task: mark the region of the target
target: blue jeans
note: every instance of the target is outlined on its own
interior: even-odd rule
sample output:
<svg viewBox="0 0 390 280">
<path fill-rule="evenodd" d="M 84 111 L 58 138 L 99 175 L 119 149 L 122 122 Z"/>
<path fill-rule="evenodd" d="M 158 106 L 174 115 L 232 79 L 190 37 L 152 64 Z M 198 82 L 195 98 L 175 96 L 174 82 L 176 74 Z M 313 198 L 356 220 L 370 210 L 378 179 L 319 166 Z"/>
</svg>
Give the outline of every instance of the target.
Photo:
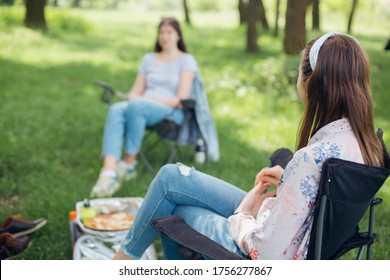
<svg viewBox="0 0 390 280">
<path fill-rule="evenodd" d="M 200 172 L 179 163 L 177 164 L 169 164 L 162 167 L 151 184 L 140 208 L 137 214 L 134 222 L 126 237 L 122 242 L 121 249 L 125 254 L 134 259 L 139 259 L 152 242 L 157 238 L 158 234 L 151 226 L 151 222 L 152 218 L 172 215 L 177 214 L 184 218 L 187 223 L 195 229 L 230 250 L 242 255 L 241 251 L 235 243 L 231 236 L 227 219 L 235 210 L 246 194 L 243 190 L 221 180 Z M 183 259 L 176 251 L 180 246 L 172 240 L 163 236 L 162 241 L 165 259 Z"/>
<path fill-rule="evenodd" d="M 171 116 L 172 120 L 179 124 L 183 121 L 184 116 L 182 110 L 169 107 L 165 105 L 140 98 L 130 101 L 124 101 L 113 104 L 108 111 L 104 132 L 103 143 L 102 156 L 112 155 L 119 160 L 122 154 L 123 143 L 124 141 L 124 149 L 127 154 L 135 154 L 139 152 L 142 142 L 146 127 L 156 124 L 168 116 Z"/>
</svg>

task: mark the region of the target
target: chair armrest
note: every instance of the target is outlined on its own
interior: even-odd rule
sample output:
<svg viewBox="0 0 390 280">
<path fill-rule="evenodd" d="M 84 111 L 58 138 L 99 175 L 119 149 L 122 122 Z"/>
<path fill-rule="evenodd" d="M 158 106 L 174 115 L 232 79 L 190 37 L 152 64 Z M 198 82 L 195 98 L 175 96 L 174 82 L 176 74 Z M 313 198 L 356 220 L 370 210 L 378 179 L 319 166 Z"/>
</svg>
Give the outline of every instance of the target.
<svg viewBox="0 0 390 280">
<path fill-rule="evenodd" d="M 110 105 L 112 103 L 112 99 L 115 94 L 115 90 L 107 83 L 103 81 L 98 80 L 94 80 L 94 84 L 97 86 L 101 87 L 103 90 L 101 97 L 102 102 Z"/>
<path fill-rule="evenodd" d="M 106 91 L 111 93 L 114 94 L 115 90 L 107 83 L 103 81 L 99 80 L 94 80 L 94 84 L 97 86 L 101 87 L 102 88 Z"/>
<path fill-rule="evenodd" d="M 180 102 L 182 104 L 183 108 L 187 109 L 191 109 L 195 108 L 196 102 L 194 99 L 181 99 Z"/>
<path fill-rule="evenodd" d="M 222 260 L 242 260 L 243 258 L 235 253 L 228 250 L 219 244 L 198 232 L 187 224 L 184 219 L 177 215 L 171 215 L 171 216 L 152 219 L 152 227 L 157 231 L 161 233 L 187 248 L 213 259 Z"/>
<path fill-rule="evenodd" d="M 116 90 L 109 84 L 103 81 L 99 80 L 94 80 L 94 84 L 97 86 L 101 87 L 103 89 L 103 93 L 101 97 L 101 98 L 104 103 L 110 104 L 112 103 L 112 99 L 115 95 L 116 96 L 122 99 L 126 99 L 127 97 L 128 96 L 124 93 Z"/>
<path fill-rule="evenodd" d="M 383 201 L 383 199 L 381 198 L 373 198 L 371 202 L 371 206 L 373 206 L 381 204 Z"/>
</svg>

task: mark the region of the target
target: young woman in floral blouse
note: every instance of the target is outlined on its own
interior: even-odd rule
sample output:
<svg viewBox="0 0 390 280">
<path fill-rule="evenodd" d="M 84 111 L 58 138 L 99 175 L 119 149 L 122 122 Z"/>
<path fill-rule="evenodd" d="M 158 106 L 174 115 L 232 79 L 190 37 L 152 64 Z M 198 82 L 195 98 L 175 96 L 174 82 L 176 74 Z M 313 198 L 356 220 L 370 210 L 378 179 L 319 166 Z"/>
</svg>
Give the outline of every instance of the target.
<svg viewBox="0 0 390 280">
<path fill-rule="evenodd" d="M 313 220 L 313 206 L 318 190 L 322 165 L 327 158 L 334 157 L 375 166 L 383 166 L 383 155 L 381 146 L 374 131 L 369 66 L 367 56 L 356 39 L 348 35 L 334 32 L 324 35 L 308 44 L 302 53 L 297 88 L 305 109 L 300 126 L 296 152 L 284 171 L 280 166 L 263 169 L 257 174 L 254 187 L 248 194 L 238 188 L 218 179 L 181 164 L 163 166 L 159 172 L 150 187 L 133 225 L 114 259 L 139 259 L 158 234 L 152 229 L 150 223 L 152 218 L 176 214 L 182 216 L 189 225 L 230 250 L 250 259 L 306 259 Z M 183 258 L 176 252 L 180 245 L 162 236 L 163 249 L 166 259 L 178 259 Z M 271 185 L 278 185 L 275 191 L 264 192 Z"/>
</svg>

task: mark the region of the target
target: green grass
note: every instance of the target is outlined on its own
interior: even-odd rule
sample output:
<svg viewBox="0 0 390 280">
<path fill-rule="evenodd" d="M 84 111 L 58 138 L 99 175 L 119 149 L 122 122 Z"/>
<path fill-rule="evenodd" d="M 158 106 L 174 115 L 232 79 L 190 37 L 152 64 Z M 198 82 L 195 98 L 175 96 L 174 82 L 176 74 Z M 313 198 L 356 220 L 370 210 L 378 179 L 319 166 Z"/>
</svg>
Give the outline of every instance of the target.
<svg viewBox="0 0 390 280">
<path fill-rule="evenodd" d="M 161 15 L 155 13 L 145 14 L 127 11 L 77 10 L 48 9 L 49 29 L 47 34 L 22 28 L 22 9 L 0 7 L 0 94 L 2 101 L 0 105 L 0 221 L 11 215 L 19 213 L 29 220 L 42 216 L 48 218 L 48 224 L 34 235 L 32 246 L 16 259 L 72 259 L 68 223 L 68 213 L 75 208 L 75 203 L 87 197 L 101 167 L 100 152 L 103 127 L 107 107 L 99 100 L 100 92 L 91 82 L 95 79 L 102 79 L 125 91 L 131 87 L 142 56 L 146 51 L 151 50 L 156 34 L 156 25 Z M 219 134 L 222 159 L 217 163 L 195 164 L 192 160 L 180 159 L 202 171 L 218 177 L 249 191 L 259 169 L 269 164 L 268 156 L 276 149 L 283 146 L 294 150 L 296 131 L 302 109 L 296 91 L 298 57 L 288 57 L 282 54 L 282 41 L 265 32 L 260 35 L 261 54 L 245 54 L 245 29 L 236 27 L 237 17 L 235 13 L 194 13 L 194 27 L 183 26 L 185 36 L 190 52 L 194 54 L 200 67 Z M 387 31 L 377 23 L 375 34 L 366 29 L 355 34 L 367 51 L 372 64 L 372 86 L 376 109 L 376 126 L 384 128 L 386 141 L 390 146 L 389 97 L 388 90 L 390 86 L 389 74 L 390 64 L 389 53 L 384 53 L 383 48 L 388 36 Z M 390 195 L 389 180 L 378 194 L 386 200 L 377 212 L 376 224 L 379 240 L 374 249 L 374 258 L 379 259 L 389 259 L 390 237 Z M 153 176 L 141 167 L 137 179 L 125 184 L 117 196 L 143 196 Z M 154 158 L 156 165 L 165 157 L 164 151 L 158 151 Z M 310 32 L 307 37 L 312 38 L 320 32 Z M 325 26 L 326 30 L 339 29 L 334 26 Z"/>
</svg>

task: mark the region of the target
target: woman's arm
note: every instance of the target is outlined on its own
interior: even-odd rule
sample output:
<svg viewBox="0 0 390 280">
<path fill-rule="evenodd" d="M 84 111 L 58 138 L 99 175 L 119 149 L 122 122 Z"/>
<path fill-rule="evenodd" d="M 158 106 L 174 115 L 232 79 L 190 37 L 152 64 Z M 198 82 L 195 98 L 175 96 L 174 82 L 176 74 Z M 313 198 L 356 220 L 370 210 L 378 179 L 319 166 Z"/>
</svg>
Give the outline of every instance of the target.
<svg viewBox="0 0 390 280">
<path fill-rule="evenodd" d="M 129 91 L 128 96 L 128 100 L 131 100 L 137 97 L 139 97 L 143 95 L 146 87 L 146 81 L 143 75 L 139 74 L 138 74 L 135 81 L 133 86 L 131 90 Z"/>
<path fill-rule="evenodd" d="M 284 169 L 279 166 L 274 166 L 274 167 L 262 169 L 256 176 L 255 183 L 255 187 L 248 193 L 239 206 L 236 210 L 236 213 L 241 212 L 247 215 L 249 215 L 255 218 L 263 202 L 266 198 L 275 196 L 276 190 L 268 192 L 265 191 L 272 185 L 277 186 L 283 173 Z"/>
<path fill-rule="evenodd" d="M 235 213 L 242 213 L 251 217 L 256 218 L 258 212 L 263 202 L 266 198 L 275 196 L 276 194 L 276 190 L 265 192 L 265 191 L 269 188 L 270 184 L 261 182 L 255 186 L 251 191 L 249 191 L 240 204 L 236 210 Z"/>
<path fill-rule="evenodd" d="M 195 72 L 190 70 L 184 70 L 186 71 L 182 71 L 180 75 L 180 79 L 176 96 L 172 98 L 164 99 L 166 98 L 150 97 L 143 97 L 143 98 L 163 104 L 173 108 L 180 106 L 180 100 L 189 98 L 192 86 L 193 81 L 195 76 Z"/>
<path fill-rule="evenodd" d="M 302 152 L 295 156 L 291 165 L 289 165 L 281 178 L 276 197 L 265 199 L 258 197 L 259 201 L 257 207 L 260 209 L 257 214 L 244 212 L 251 207 L 249 202 L 246 204 L 244 198 L 243 203 L 237 210 L 243 212 L 229 217 L 230 229 L 233 238 L 244 254 L 250 255 L 254 259 L 267 259 L 292 258 L 291 253 L 292 251 L 296 252 L 301 243 L 306 243 L 302 234 L 307 234 L 304 224 L 307 220 L 311 207 L 314 202 L 319 181 L 319 169 L 312 159 L 310 160 L 306 153 Z M 274 168 L 274 172 L 272 176 L 260 176 L 267 181 L 271 178 L 277 177 L 278 171 Z M 273 169 L 267 169 L 264 173 Z M 256 204 L 252 204 L 254 210 Z M 301 240 L 297 240 L 298 236 Z"/>
<path fill-rule="evenodd" d="M 261 182 L 266 183 L 268 183 L 274 186 L 278 186 L 284 170 L 281 166 L 277 165 L 270 168 L 264 168 L 256 175 L 255 184 L 256 185 Z"/>
</svg>

